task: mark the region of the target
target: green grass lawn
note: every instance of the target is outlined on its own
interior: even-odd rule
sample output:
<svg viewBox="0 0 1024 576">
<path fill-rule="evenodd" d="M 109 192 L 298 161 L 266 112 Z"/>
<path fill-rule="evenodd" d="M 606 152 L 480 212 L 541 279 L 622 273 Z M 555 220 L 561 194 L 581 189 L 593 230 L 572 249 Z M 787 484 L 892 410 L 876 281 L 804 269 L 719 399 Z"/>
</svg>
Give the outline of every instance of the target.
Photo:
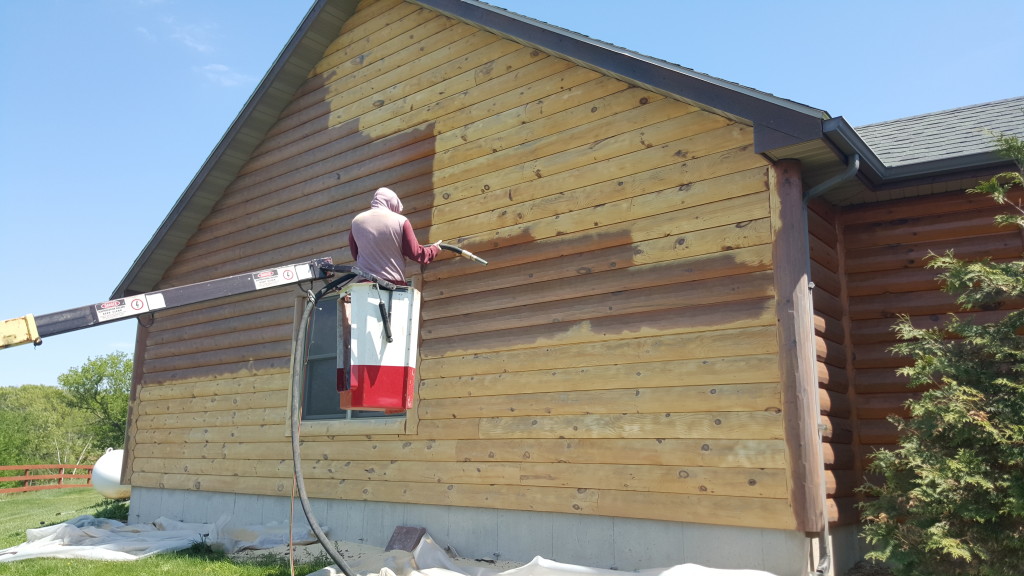
<svg viewBox="0 0 1024 576">
<path fill-rule="evenodd" d="M 177 553 L 163 554 L 132 562 L 110 562 L 73 559 L 32 559 L 14 562 L 0 563 L 0 574 L 7 576 L 261 576 L 288 576 L 290 573 L 286 558 L 267 556 L 254 561 L 235 562 L 203 545 L 197 545 L 191 549 Z M 25 530 L 61 523 L 83 514 L 126 520 L 122 515 L 128 510 L 121 504 L 105 500 L 92 489 L 65 489 L 15 494 L 0 495 L 0 550 L 26 542 Z M 332 563 L 325 556 L 322 560 L 296 566 L 296 575 L 304 576 Z"/>
</svg>

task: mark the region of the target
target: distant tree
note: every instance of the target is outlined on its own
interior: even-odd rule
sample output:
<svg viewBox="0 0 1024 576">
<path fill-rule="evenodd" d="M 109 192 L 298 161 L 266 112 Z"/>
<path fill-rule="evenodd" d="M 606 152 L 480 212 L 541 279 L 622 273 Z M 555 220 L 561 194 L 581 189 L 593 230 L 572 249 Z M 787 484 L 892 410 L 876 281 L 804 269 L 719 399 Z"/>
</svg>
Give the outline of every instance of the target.
<svg viewBox="0 0 1024 576">
<path fill-rule="evenodd" d="M 74 430 L 80 427 L 81 417 L 67 405 L 65 392 L 59 388 L 41 385 L 26 385 L 18 387 L 0 387 L 0 465 L 65 463 L 78 459 L 83 449 L 89 444 L 89 440 L 80 438 Z"/>
<path fill-rule="evenodd" d="M 107 447 L 118 448 L 123 446 L 125 434 L 132 370 L 132 361 L 125 352 L 115 352 L 107 355 L 89 359 L 82 366 L 72 368 L 58 377 L 59 386 L 65 391 L 67 405 L 86 414 L 87 418 L 80 436 L 87 436 L 92 438 L 96 447 L 102 450 Z"/>
<path fill-rule="evenodd" d="M 970 316 L 950 316 L 943 326 L 926 330 L 915 328 L 905 316 L 895 327 L 901 341 L 892 350 L 914 361 L 898 372 L 908 377 L 910 387 L 924 390 L 920 397 L 907 403 L 910 419 L 891 418 L 901 429 L 899 447 L 874 453 L 870 470 L 885 479 L 878 485 L 867 483 L 861 490 L 872 498 L 861 504 L 864 515 L 863 537 L 876 548 L 868 557 L 889 562 L 898 575 L 1019 576 L 1024 573 L 1024 336 L 1024 311 L 1016 310 L 991 323 L 975 323 Z M 1024 262 L 962 261 L 951 252 L 931 258 L 927 266 L 944 270 L 938 276 L 943 290 L 954 295 L 963 310 L 997 310 L 1007 301 L 1024 299 Z M 1007 192 L 1024 184 L 1020 171 L 1001 174 L 969 191 L 988 195 L 1012 211 L 997 218 L 998 223 L 1024 228 L 1024 208 L 1011 201 Z M 1024 143 L 1016 137 L 1000 136 L 999 146 L 1024 171 Z"/>
</svg>

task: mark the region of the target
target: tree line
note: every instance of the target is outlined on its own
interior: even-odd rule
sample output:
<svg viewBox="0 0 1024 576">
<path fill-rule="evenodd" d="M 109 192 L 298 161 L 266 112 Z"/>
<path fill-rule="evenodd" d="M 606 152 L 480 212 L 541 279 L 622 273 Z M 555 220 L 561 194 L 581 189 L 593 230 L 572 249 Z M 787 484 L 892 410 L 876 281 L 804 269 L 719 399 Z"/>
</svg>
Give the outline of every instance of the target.
<svg viewBox="0 0 1024 576">
<path fill-rule="evenodd" d="M 120 449 L 124 442 L 133 361 L 123 352 L 115 352 L 107 355 L 89 359 L 81 366 L 72 368 L 58 377 L 59 386 L 33 385 L 0 388 L 0 465 L 43 464 L 91 464 L 109 448 Z"/>
</svg>

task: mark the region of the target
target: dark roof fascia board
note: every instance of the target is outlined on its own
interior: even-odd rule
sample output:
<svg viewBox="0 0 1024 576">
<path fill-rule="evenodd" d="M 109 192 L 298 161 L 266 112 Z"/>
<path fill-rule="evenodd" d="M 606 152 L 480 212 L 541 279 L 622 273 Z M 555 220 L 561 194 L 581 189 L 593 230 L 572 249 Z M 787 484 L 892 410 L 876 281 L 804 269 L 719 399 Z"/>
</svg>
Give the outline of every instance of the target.
<svg viewBox="0 0 1024 576">
<path fill-rule="evenodd" d="M 734 117 L 747 120 L 755 126 L 755 148 L 758 152 L 820 138 L 822 133 L 822 121 L 829 117 L 826 112 L 651 58 L 475 0 L 409 0 L 415 3 L 438 11 L 448 16 L 480 26 L 502 36 L 522 42 L 546 52 L 642 86 L 678 97 L 700 106 L 709 107 Z"/>
<path fill-rule="evenodd" d="M 214 149 L 113 292 L 111 299 L 152 290 L 224 191 L 291 99 L 330 43 L 334 41 L 341 25 L 355 12 L 357 0 L 318 0 L 311 8 L 273 64 Z"/>
</svg>

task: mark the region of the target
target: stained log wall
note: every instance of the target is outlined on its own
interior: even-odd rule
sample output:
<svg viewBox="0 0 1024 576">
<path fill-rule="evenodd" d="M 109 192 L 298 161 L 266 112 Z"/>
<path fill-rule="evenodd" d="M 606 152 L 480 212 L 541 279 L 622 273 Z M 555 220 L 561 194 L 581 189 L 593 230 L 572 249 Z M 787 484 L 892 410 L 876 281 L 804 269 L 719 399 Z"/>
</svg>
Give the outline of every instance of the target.
<svg viewBox="0 0 1024 576">
<path fill-rule="evenodd" d="M 844 275 L 844 263 L 841 257 L 843 245 L 838 227 L 838 210 L 818 199 L 809 205 L 808 223 L 813 289 L 815 342 L 819 401 L 823 425 L 825 481 L 828 503 L 828 517 L 832 523 L 847 524 L 857 520 L 854 489 L 859 483 L 859 471 L 856 465 L 854 439 L 855 415 L 851 409 L 850 370 L 849 322 L 846 308 L 847 296 Z"/>
<path fill-rule="evenodd" d="M 862 472 L 870 459 L 871 453 L 879 448 L 894 448 L 898 440 L 897 429 L 886 419 L 889 414 L 907 415 L 904 404 L 914 393 L 908 391 L 906 378 L 895 374 L 898 368 L 907 364 L 907 359 L 892 354 L 889 349 L 897 340 L 892 328 L 898 315 L 908 315 L 917 328 L 940 326 L 950 312 L 960 313 L 952 297 L 940 291 L 935 277 L 941 270 L 924 268 L 930 253 L 941 254 L 952 249 L 958 258 L 969 259 L 990 257 L 996 260 L 1018 259 L 1024 251 L 1021 231 L 1016 228 L 995 226 L 993 216 L 1006 211 L 986 196 L 955 192 L 935 196 L 887 202 L 844 209 L 838 220 L 842 238 L 849 305 L 848 313 L 852 346 L 851 407 L 856 419 L 852 441 L 856 470 Z M 994 321 L 1009 309 L 1022 308 L 1022 302 L 1004 302 L 1001 310 L 969 312 L 979 321 Z"/>
<path fill-rule="evenodd" d="M 307 485 L 313 497 L 552 511 L 786 529 L 794 529 L 781 399 L 771 251 L 772 235 L 767 162 L 753 151 L 751 127 L 622 82 L 404 1 L 363 1 L 267 137 L 166 273 L 164 288 L 330 254 L 338 262 L 348 262 L 347 226 L 379 185 L 397 190 L 422 241 L 456 240 L 492 263 L 485 269 L 463 260 L 445 259 L 416 272 L 423 294 L 418 398 L 402 432 L 367 434 L 344 423 L 304 436 Z M 285 423 L 295 291 L 285 288 L 159 313 L 147 332 L 143 370 L 132 411 L 129 476 L 135 486 L 288 495 L 291 489 L 290 452 Z"/>
</svg>

